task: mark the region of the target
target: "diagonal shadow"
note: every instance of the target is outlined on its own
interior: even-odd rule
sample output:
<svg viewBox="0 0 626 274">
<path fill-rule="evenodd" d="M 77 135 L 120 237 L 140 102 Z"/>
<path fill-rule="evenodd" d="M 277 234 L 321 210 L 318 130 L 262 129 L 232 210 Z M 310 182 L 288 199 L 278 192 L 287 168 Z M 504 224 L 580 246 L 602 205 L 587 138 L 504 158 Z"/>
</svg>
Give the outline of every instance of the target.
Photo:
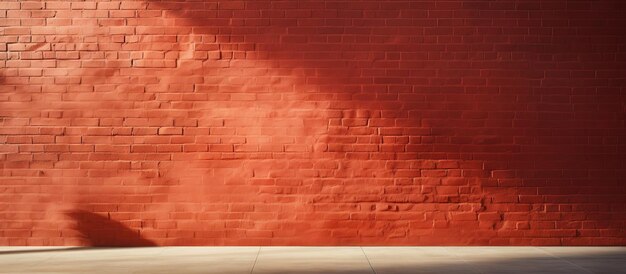
<svg viewBox="0 0 626 274">
<path fill-rule="evenodd" d="M 141 39 L 129 34 L 122 45 L 132 52 L 133 59 L 106 63 L 105 69 L 73 69 L 68 81 L 82 80 L 73 93 L 49 98 L 33 92 L 33 101 L 3 104 L 2 114 L 21 119 L 33 109 L 44 109 L 70 116 L 64 120 L 41 119 L 40 123 L 91 122 L 78 119 L 115 116 L 125 127 L 150 123 L 151 127 L 135 130 L 143 133 L 97 133 L 69 146 L 80 151 L 59 154 L 68 160 L 57 165 L 71 168 L 71 179 L 62 178 L 63 168 L 28 173 L 18 168 L 5 170 L 44 181 L 76 184 L 66 195 L 75 205 L 95 209 L 112 201 L 124 201 L 130 191 L 143 207 L 154 236 L 177 235 L 169 244 L 191 242 L 196 235 L 206 237 L 196 243 L 238 243 L 243 234 L 256 244 L 335 242 L 345 244 L 385 242 L 389 244 L 424 243 L 515 244 L 601 244 L 624 240 L 623 150 L 623 119 L 616 114 L 624 109 L 623 93 L 615 88 L 623 61 L 600 53 L 624 42 L 617 26 L 605 28 L 599 18 L 592 28 L 579 28 L 576 33 L 586 34 L 580 42 L 570 28 L 558 25 L 599 13 L 615 19 L 620 9 L 591 5 L 589 10 L 575 6 L 558 9 L 528 4 L 511 14 L 490 0 L 439 5 L 434 2 L 394 2 L 389 5 L 359 1 L 282 3 L 274 1 L 211 2 L 139 1 L 139 9 L 159 19 L 134 20 Z M 555 18 L 554 26 L 529 28 L 529 33 L 501 43 L 501 34 L 518 31 L 510 19 L 528 25 L 547 14 Z M 179 137 L 157 136 L 157 127 L 187 127 Z M 255 146 L 270 150 L 273 142 L 282 147 L 269 153 L 282 158 L 269 165 Z M 196 222 L 183 231 L 167 222 L 176 216 Z M 227 103 L 232 98 L 270 98 L 269 102 Z M 345 235 L 331 235 L 328 231 L 339 227 L 352 229 Z M 57 135 L 81 135 L 89 130 L 81 127 Z M 614 144 L 614 150 L 593 145 L 598 140 Z M 290 124 L 292 118 L 313 120 L 313 124 Z M 464 27 L 455 29 L 445 25 L 453 20 L 462 21 Z M 89 189 L 75 182 L 89 175 Z M 102 36 L 106 28 L 96 28 L 88 35 Z M 247 139 L 209 136 L 217 132 Z M 462 33 L 463 41 L 453 41 L 454 30 Z M 354 213 L 347 217 L 335 213 L 338 208 Z M 278 82 L 279 100 L 270 92 Z M 124 83 L 112 91 L 105 83 Z M 576 96 L 577 103 L 562 100 L 568 95 Z M 550 239 L 535 239 L 536 233 L 550 235 Z M 165 49 L 151 41 L 169 41 Z M 269 76 L 260 83 L 254 81 L 256 75 Z M 581 65 L 576 60 L 602 59 Z M 459 5 L 452 15 L 446 5 Z M 99 148 L 91 155 L 79 149 L 92 149 Z M 89 84 L 103 89 L 92 93 Z M 256 124 L 271 124 L 270 131 Z M 574 68 L 581 77 L 568 74 Z M 105 146 L 120 141 L 122 146 Z"/>
</svg>

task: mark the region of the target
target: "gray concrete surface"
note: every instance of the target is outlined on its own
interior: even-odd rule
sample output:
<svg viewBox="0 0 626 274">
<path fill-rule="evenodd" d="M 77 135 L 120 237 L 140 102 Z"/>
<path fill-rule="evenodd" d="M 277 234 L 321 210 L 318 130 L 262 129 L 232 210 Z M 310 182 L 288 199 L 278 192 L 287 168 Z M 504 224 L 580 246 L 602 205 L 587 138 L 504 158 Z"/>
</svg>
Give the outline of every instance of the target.
<svg viewBox="0 0 626 274">
<path fill-rule="evenodd" d="M 387 274 L 424 273 L 609 273 L 626 273 L 626 247 L 259 247 L 160 247 L 138 248 L 91 248 L 69 247 L 0 247 L 0 273 L 217 273 L 221 274 L 250 273 L 278 274 L 297 273 L 328 273 L 341 274 L 364 273 Z"/>
</svg>

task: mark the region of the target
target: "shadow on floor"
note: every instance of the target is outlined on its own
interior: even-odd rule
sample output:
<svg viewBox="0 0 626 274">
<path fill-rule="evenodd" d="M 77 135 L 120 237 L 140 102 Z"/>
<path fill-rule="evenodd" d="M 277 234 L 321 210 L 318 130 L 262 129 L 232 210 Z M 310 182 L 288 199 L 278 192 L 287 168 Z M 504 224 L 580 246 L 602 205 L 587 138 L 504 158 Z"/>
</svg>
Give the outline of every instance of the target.
<svg viewBox="0 0 626 274">
<path fill-rule="evenodd" d="M 35 253 L 48 252 L 72 251 L 82 250 L 87 249 L 89 249 L 89 247 L 61 247 L 59 248 L 55 248 L 33 249 L 24 249 L 8 250 L 0 251 L 0 255 L 17 254 Z"/>
<path fill-rule="evenodd" d="M 383 247 L 372 250 L 366 247 L 364 254 L 359 250 L 337 252 L 331 247 L 326 250 L 318 248 L 299 248 L 271 247 L 261 250 L 257 258 L 254 252 L 218 247 L 173 248 L 166 252 L 146 252 L 139 249 L 125 248 L 83 248 L 59 248 L 43 249 L 37 248 L 0 252 L 1 254 L 47 252 L 52 251 L 73 251 L 81 249 L 75 253 L 59 253 L 52 264 L 41 261 L 41 257 L 33 256 L 30 262 L 28 253 L 18 260 L 10 257 L 7 265 L 8 269 L 24 269 L 32 263 L 37 263 L 31 270 L 45 269 L 50 270 L 62 269 L 64 273 L 83 273 L 105 268 L 113 273 L 117 270 L 125 272 L 150 273 L 250 273 L 250 267 L 254 264 L 253 273 L 279 274 L 296 273 L 332 273 L 337 274 L 360 273 L 395 274 L 414 273 L 619 273 L 626 273 L 626 247 L 616 247 L 580 248 L 574 247 L 565 248 L 493 247 L 471 247 L 463 248 L 455 247 L 450 250 L 443 247 Z M 103 257 L 99 250 L 113 251 Z M 82 253 L 81 260 L 75 260 L 77 254 Z M 84 256 L 86 251 L 93 252 L 88 256 Z"/>
<path fill-rule="evenodd" d="M 37 253 L 54 252 L 80 251 L 95 251 L 99 250 L 118 249 L 125 248 L 123 249 L 142 248 L 140 247 L 67 247 L 45 248 L 40 248 L 34 249 L 30 247 L 27 249 L 3 250 L 0 250 L 0 255 L 19 254 Z"/>
<path fill-rule="evenodd" d="M 274 274 L 303 273 L 309 274 L 318 273 L 348 274 L 365 273 L 387 274 L 430 273 L 562 273 L 566 274 L 581 273 L 626 273 L 626 248 L 617 247 L 596 249 L 581 249 L 573 248 L 548 251 L 537 249 L 530 250 L 526 247 L 520 248 L 521 252 L 516 252 L 516 247 L 508 247 L 504 249 L 496 247 L 490 252 L 488 248 L 478 247 L 483 250 L 467 248 L 466 252 L 434 252 L 428 249 L 421 251 L 414 250 L 407 253 L 402 251 L 410 251 L 410 247 L 398 249 L 391 248 L 386 253 L 367 252 L 368 262 L 373 271 L 367 271 L 362 268 L 341 263 L 338 260 L 326 265 L 311 263 L 320 255 L 310 254 L 299 258 L 301 265 L 294 267 L 263 263 L 264 257 L 259 258 L 253 273 Z M 285 254 L 285 258 L 292 258 L 293 255 Z"/>
</svg>

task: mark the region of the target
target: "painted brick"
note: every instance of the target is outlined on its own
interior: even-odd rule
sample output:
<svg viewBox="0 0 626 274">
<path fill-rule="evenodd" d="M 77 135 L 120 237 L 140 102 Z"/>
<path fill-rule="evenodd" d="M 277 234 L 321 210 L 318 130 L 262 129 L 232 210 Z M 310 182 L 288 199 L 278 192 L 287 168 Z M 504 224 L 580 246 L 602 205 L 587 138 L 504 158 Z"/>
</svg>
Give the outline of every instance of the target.
<svg viewBox="0 0 626 274">
<path fill-rule="evenodd" d="M 4 0 L 0 4 L 0 172 L 0 245 L 305 245 L 626 245 L 626 163 L 626 119 L 625 4 L 618 0 L 464 1 L 225 1 L 90 0 L 78 2 Z"/>
</svg>

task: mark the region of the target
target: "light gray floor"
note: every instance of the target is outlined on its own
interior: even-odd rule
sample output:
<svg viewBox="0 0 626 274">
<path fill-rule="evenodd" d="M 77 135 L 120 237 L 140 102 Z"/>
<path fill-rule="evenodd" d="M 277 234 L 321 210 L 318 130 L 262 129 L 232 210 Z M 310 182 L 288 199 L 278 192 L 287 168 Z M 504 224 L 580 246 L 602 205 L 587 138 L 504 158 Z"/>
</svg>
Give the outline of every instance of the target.
<svg viewBox="0 0 626 274">
<path fill-rule="evenodd" d="M 626 247 L 260 247 L 175 247 L 119 248 L 17 247 L 0 247 L 0 273 L 217 273 L 221 274 L 248 273 L 282 274 L 295 273 L 328 273 L 341 274 L 364 273 L 387 274 L 422 273 L 586 273 L 626 273 Z"/>
</svg>

